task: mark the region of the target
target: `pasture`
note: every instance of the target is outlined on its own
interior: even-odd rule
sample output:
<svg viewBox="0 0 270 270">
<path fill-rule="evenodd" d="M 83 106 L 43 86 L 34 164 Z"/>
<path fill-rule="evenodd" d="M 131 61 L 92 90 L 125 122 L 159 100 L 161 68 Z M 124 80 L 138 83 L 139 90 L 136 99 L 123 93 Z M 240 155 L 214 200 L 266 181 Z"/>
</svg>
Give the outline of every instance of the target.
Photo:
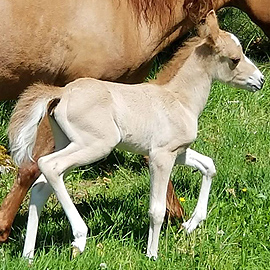
<svg viewBox="0 0 270 270">
<path fill-rule="evenodd" d="M 216 83 L 213 87 L 208 103 L 199 121 L 199 133 L 196 141 L 191 148 L 214 159 L 218 174 L 213 180 L 209 203 L 207 220 L 191 234 L 187 235 L 179 222 L 163 224 L 159 248 L 159 257 L 156 262 L 149 260 L 145 255 L 149 221 L 148 217 L 149 173 L 144 161 L 141 157 L 127 153 L 114 153 L 107 159 L 108 163 L 102 163 L 75 170 L 66 178 L 66 184 L 74 202 L 89 227 L 89 235 L 85 252 L 74 260 L 70 260 L 70 251 L 71 233 L 68 221 L 54 196 L 50 199 L 41 217 L 34 263 L 30 268 L 25 260 L 21 258 L 26 227 L 28 197 L 24 202 L 14 223 L 9 243 L 0 246 L 0 269 L 106 269 L 188 269 L 268 269 L 270 252 L 269 236 L 270 232 L 269 200 L 270 194 L 270 168 L 269 164 L 270 126 L 269 116 L 270 92 L 270 64 L 261 64 L 260 69 L 264 73 L 266 81 L 264 89 L 256 93 L 250 93 L 244 90 L 235 89 Z M 173 171 L 172 178 L 178 197 L 189 217 L 196 204 L 201 182 L 201 174 L 182 166 L 176 166 Z M 7 145 L 5 131 L 12 103 L 5 102 L 0 104 L 0 144 Z M 12 172 L 0 175 L 0 204 L 10 189 L 15 173 Z"/>
<path fill-rule="evenodd" d="M 100 263 L 106 263 L 108 269 L 239 269 L 266 269 L 269 264 L 270 247 L 269 243 L 270 223 L 269 211 L 270 181 L 269 153 L 270 133 L 269 113 L 270 95 L 270 75 L 269 66 L 260 66 L 266 77 L 266 83 L 263 90 L 254 94 L 241 90 L 232 89 L 217 83 L 214 86 L 207 106 L 200 118 L 199 135 L 192 148 L 213 158 L 217 168 L 217 175 L 214 179 L 210 197 L 207 220 L 192 235 L 187 235 L 178 223 L 174 224 L 168 223 L 163 226 L 160 242 L 159 259 L 155 262 L 149 260 L 144 256 L 148 229 L 148 217 L 147 213 L 149 188 L 148 171 L 140 157 L 129 154 L 113 154 L 110 165 L 88 167 L 76 171 L 69 175 L 66 181 L 70 193 L 79 210 L 90 229 L 90 233 L 85 252 L 74 260 L 70 260 L 70 228 L 66 218 L 55 198 L 51 198 L 42 215 L 37 244 L 37 252 L 32 269 L 100 269 Z M 9 243 L 0 246 L 0 261 L 1 269 L 26 269 L 28 264 L 20 257 L 23 247 L 28 202 L 26 199 L 15 222 Z M 196 204 L 201 178 L 199 173 L 177 165 L 173 171 L 172 177 L 178 195 L 186 211 L 187 216 L 191 214 Z M 10 174 L 1 174 L 0 198 L 3 199 L 11 185 L 11 179 L 16 175 Z M 1 112 L 5 112 L 10 105 L 3 102 Z M 5 124 L 5 116 L 1 115 L 2 124 Z"/>
</svg>

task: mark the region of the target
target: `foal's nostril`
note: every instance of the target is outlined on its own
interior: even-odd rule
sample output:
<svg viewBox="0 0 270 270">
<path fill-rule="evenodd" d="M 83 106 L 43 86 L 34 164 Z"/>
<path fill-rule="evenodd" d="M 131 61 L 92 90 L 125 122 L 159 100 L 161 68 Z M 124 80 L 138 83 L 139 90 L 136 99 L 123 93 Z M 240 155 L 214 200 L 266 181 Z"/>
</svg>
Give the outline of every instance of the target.
<svg viewBox="0 0 270 270">
<path fill-rule="evenodd" d="M 263 86 L 265 81 L 264 77 L 261 77 L 261 81 L 260 79 L 261 83 L 262 87 Z"/>
<path fill-rule="evenodd" d="M 265 81 L 264 76 L 261 76 L 259 80 L 260 85 L 260 89 L 262 89 Z"/>
</svg>

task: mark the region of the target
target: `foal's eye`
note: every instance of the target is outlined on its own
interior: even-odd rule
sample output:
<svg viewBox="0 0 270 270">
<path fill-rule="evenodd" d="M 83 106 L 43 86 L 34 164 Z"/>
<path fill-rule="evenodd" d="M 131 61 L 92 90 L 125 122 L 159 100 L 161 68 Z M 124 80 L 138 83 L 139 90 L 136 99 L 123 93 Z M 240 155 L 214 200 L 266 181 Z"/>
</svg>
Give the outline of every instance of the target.
<svg viewBox="0 0 270 270">
<path fill-rule="evenodd" d="M 231 58 L 232 63 L 236 66 L 239 62 L 240 60 L 240 58 Z"/>
</svg>

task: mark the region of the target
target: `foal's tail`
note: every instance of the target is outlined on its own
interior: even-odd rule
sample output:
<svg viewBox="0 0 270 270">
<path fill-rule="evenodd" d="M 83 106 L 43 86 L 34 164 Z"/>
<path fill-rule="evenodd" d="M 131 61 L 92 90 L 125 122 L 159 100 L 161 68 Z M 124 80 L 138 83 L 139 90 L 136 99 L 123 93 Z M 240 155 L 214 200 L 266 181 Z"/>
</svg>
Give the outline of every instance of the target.
<svg viewBox="0 0 270 270">
<path fill-rule="evenodd" d="M 20 97 L 16 105 L 11 118 L 8 129 L 8 134 L 11 154 L 15 163 L 19 166 L 26 161 L 32 160 L 32 153 L 36 138 L 38 126 L 40 122 L 44 117 L 46 115 L 48 102 L 55 98 L 61 98 L 64 88 L 57 87 L 41 84 L 36 84 L 27 88 L 25 91 Z"/>
</svg>

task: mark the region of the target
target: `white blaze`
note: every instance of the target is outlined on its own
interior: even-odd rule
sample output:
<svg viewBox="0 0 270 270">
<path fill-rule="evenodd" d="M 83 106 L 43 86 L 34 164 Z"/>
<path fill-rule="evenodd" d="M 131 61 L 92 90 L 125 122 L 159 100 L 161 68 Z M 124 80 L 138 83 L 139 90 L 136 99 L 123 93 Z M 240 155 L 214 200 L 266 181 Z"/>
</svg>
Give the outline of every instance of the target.
<svg viewBox="0 0 270 270">
<path fill-rule="evenodd" d="M 230 33 L 231 39 L 235 42 L 237 46 L 241 46 L 239 39 L 234 35 Z"/>
</svg>

